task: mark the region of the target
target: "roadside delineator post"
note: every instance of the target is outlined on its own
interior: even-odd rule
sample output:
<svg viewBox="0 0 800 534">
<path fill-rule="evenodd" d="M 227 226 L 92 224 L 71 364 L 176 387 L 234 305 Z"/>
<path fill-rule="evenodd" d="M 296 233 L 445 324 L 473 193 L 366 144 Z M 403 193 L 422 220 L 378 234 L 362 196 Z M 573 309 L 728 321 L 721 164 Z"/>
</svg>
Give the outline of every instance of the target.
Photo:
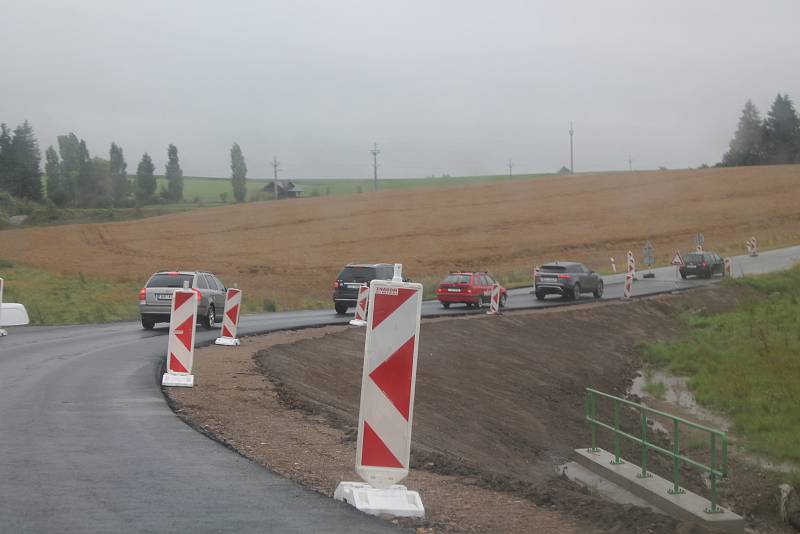
<svg viewBox="0 0 800 534">
<path fill-rule="evenodd" d="M 221 336 L 215 340 L 215 345 L 236 346 L 240 345 L 240 341 L 237 337 L 237 332 L 241 305 L 242 297 L 242 291 L 237 288 L 228 288 L 226 294 L 226 298 L 221 329 Z"/>
<path fill-rule="evenodd" d="M 188 287 L 188 282 L 184 282 L 184 289 L 175 290 L 172 300 L 167 356 L 166 371 L 162 378 L 162 386 L 193 387 L 193 378 L 192 374 L 195 330 L 197 318 L 197 311 L 198 293 Z"/>
<path fill-rule="evenodd" d="M 397 483 L 408 475 L 422 297 L 422 284 L 402 282 L 402 265 L 395 264 L 395 277 L 390 281 L 375 280 L 370 283 L 364 362 L 361 391 L 356 461 L 356 472 L 365 482 L 340 482 L 335 491 L 334 498 L 348 503 L 367 514 L 412 517 L 424 517 L 424 509 L 419 494 Z"/>
<path fill-rule="evenodd" d="M 353 320 L 349 321 L 349 324 L 356 326 L 366 326 L 367 309 L 369 297 L 369 286 L 366 282 L 359 287 L 359 291 L 356 305 L 355 316 Z"/>
<path fill-rule="evenodd" d="M 632 293 L 633 281 L 635 277 L 635 259 L 632 251 L 628 251 L 627 256 L 627 264 L 628 268 L 625 277 L 625 282 L 624 286 L 623 297 L 626 299 L 630 298 Z"/>
<path fill-rule="evenodd" d="M 500 295 L 500 284 L 496 282 L 492 287 L 490 299 L 490 310 L 486 312 L 488 316 L 489 315 L 500 315 L 499 307 Z"/>
<path fill-rule="evenodd" d="M 724 276 L 728 278 L 733 278 L 732 269 L 732 259 L 728 257 L 724 258 Z"/>
</svg>

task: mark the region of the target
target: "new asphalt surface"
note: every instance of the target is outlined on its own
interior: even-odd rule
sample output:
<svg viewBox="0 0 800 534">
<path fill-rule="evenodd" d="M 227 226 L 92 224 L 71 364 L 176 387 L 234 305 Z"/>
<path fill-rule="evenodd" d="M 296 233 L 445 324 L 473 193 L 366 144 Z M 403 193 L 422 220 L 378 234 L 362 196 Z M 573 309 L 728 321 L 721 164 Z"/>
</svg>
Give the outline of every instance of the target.
<svg viewBox="0 0 800 534">
<path fill-rule="evenodd" d="M 305 489 L 269 471 L 195 431 L 179 420 L 166 405 L 159 383 L 167 342 L 167 325 L 148 332 L 135 322 L 88 326 L 9 328 L 9 337 L 0 338 L 0 532 L 370 532 L 397 531 L 391 524 L 362 514 L 345 505 Z M 239 335 L 346 322 L 351 318 L 337 316 L 331 309 L 242 316 Z M 734 275 L 764 272 L 787 267 L 800 260 L 800 246 L 763 253 L 756 258 L 734 257 Z M 634 296 L 716 283 L 705 280 L 676 281 L 673 268 L 655 269 L 656 279 L 639 279 L 634 285 Z M 574 304 L 554 297 L 537 302 L 528 287 L 509 291 L 508 309 Z M 458 305 L 444 311 L 437 302 L 425 302 L 423 315 L 453 315 L 469 311 Z M 606 277 L 606 298 L 621 298 L 623 275 Z M 211 342 L 219 332 L 198 330 L 197 345 Z M 594 300 L 588 294 L 578 304 Z"/>
</svg>

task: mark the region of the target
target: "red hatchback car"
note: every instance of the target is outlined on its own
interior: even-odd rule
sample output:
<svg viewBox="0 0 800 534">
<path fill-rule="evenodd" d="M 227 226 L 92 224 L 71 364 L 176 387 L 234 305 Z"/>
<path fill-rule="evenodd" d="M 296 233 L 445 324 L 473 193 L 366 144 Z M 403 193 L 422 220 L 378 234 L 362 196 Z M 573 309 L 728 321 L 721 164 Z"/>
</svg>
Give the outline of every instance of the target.
<svg viewBox="0 0 800 534">
<path fill-rule="evenodd" d="M 441 282 L 437 291 L 437 298 L 444 308 L 449 308 L 452 303 L 463 303 L 470 307 L 480 307 L 485 303 L 490 302 L 492 286 L 497 282 L 487 272 L 478 272 L 452 272 Z M 506 288 L 500 286 L 500 307 L 504 307 L 507 300 Z"/>
</svg>

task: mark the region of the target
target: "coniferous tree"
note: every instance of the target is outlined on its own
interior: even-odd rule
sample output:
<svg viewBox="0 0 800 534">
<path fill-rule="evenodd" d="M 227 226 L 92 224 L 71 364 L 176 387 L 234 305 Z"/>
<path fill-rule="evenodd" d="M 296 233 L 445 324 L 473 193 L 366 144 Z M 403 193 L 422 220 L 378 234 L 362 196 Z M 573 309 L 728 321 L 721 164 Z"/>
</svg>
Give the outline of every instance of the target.
<svg viewBox="0 0 800 534">
<path fill-rule="evenodd" d="M 41 154 L 31 125 L 26 121 L 15 129 L 9 149 L 10 155 L 9 173 L 6 178 L 7 188 L 12 195 L 36 201 L 42 201 L 42 188 L 40 164 Z"/>
<path fill-rule="evenodd" d="M 11 144 L 11 138 L 10 131 L 6 124 L 2 123 L 0 126 L 0 190 L 8 190 L 9 186 L 11 161 L 11 152 L 10 148 Z"/>
<path fill-rule="evenodd" d="M 235 201 L 242 202 L 245 200 L 247 188 L 246 183 L 247 168 L 244 156 L 238 143 L 234 143 L 230 151 L 231 159 L 231 166 L 232 174 L 231 179 Z"/>
<path fill-rule="evenodd" d="M 127 165 L 125 161 L 123 151 L 121 147 L 112 142 L 109 154 L 109 172 L 111 179 L 111 193 L 113 205 L 117 207 L 124 207 L 128 205 L 128 198 L 130 191 L 130 184 L 127 175 Z"/>
<path fill-rule="evenodd" d="M 764 132 L 763 123 L 758 110 L 751 100 L 747 100 L 743 109 L 734 138 L 730 142 L 730 150 L 723 156 L 722 165 L 729 166 L 759 165 L 765 163 L 764 140 Z"/>
<path fill-rule="evenodd" d="M 46 155 L 45 172 L 47 176 L 46 185 L 47 195 L 51 202 L 60 207 L 64 206 L 66 201 L 66 197 L 63 189 L 61 175 L 61 164 L 58 155 L 52 145 L 46 151 Z"/>
<path fill-rule="evenodd" d="M 765 122 L 765 134 L 767 162 L 773 164 L 786 164 L 800 162 L 800 121 L 788 94 L 778 94 L 775 99 Z"/>
<path fill-rule="evenodd" d="M 183 198 L 183 174 L 179 162 L 178 151 L 174 144 L 170 144 L 168 148 L 168 161 L 165 168 L 165 175 L 167 182 L 167 199 L 173 202 L 180 202 Z"/>
<path fill-rule="evenodd" d="M 137 167 L 136 180 L 136 198 L 139 203 L 144 204 L 152 201 L 157 187 L 156 180 L 154 174 L 155 167 L 150 156 L 145 152 Z"/>
</svg>

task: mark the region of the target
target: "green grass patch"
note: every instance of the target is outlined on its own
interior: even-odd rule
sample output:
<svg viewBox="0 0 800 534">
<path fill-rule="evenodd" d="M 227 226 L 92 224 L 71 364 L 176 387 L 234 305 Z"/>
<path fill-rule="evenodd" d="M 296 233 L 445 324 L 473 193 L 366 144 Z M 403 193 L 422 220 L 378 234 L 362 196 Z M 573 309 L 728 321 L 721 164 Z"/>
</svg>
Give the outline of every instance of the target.
<svg viewBox="0 0 800 534">
<path fill-rule="evenodd" d="M 732 311 L 715 315 L 689 314 L 683 317 L 689 328 L 687 333 L 675 341 L 647 343 L 640 346 L 644 360 L 652 365 L 668 367 L 673 372 L 690 376 L 688 384 L 700 404 L 723 412 L 731 419 L 735 430 L 745 436 L 751 449 L 779 460 L 800 461 L 800 370 L 800 266 L 785 271 L 740 279 L 731 283 L 748 285 L 763 293 L 763 298 L 744 301 Z"/>
<path fill-rule="evenodd" d="M 25 305 L 31 320 L 31 324 L 46 325 L 104 323 L 114 321 L 138 319 L 138 290 L 142 287 L 140 282 L 116 282 L 93 279 L 82 274 L 67 276 L 63 276 L 0 259 L 0 277 L 5 279 L 4 302 L 20 302 Z"/>
<path fill-rule="evenodd" d="M 666 387 L 664 383 L 659 381 L 660 382 L 649 382 L 642 386 L 642 390 L 650 396 L 658 399 L 664 398 L 666 391 Z"/>
</svg>

